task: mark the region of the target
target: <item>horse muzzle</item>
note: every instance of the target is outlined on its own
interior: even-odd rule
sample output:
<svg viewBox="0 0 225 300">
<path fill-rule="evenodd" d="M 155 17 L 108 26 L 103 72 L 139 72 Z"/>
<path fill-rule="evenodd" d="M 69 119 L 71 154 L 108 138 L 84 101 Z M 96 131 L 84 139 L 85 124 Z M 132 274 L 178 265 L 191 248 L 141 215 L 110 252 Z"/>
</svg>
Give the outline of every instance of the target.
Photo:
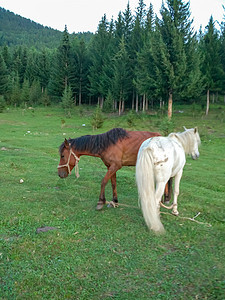
<svg viewBox="0 0 225 300">
<path fill-rule="evenodd" d="M 195 154 L 192 154 L 191 156 L 193 160 L 194 160 L 198 159 L 200 155 L 199 154 L 199 153 Z"/>
<path fill-rule="evenodd" d="M 63 169 L 59 170 L 58 171 L 58 175 L 60 178 L 64 178 L 68 177 L 68 171 L 66 170 L 61 170 Z"/>
</svg>

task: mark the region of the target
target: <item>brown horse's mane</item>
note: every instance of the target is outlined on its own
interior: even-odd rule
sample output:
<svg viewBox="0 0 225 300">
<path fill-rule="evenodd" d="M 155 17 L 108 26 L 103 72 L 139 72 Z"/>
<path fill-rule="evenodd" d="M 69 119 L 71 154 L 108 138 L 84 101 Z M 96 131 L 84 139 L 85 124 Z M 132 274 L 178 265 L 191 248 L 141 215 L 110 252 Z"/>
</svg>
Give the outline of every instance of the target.
<svg viewBox="0 0 225 300">
<path fill-rule="evenodd" d="M 73 139 L 69 139 L 69 142 L 74 150 L 88 152 L 92 154 L 100 154 L 110 146 L 117 143 L 118 141 L 128 137 L 128 132 L 125 130 L 121 128 L 114 128 L 108 132 L 96 135 L 87 135 L 83 136 Z M 63 142 L 59 149 L 59 150 L 61 154 L 65 145 Z"/>
</svg>

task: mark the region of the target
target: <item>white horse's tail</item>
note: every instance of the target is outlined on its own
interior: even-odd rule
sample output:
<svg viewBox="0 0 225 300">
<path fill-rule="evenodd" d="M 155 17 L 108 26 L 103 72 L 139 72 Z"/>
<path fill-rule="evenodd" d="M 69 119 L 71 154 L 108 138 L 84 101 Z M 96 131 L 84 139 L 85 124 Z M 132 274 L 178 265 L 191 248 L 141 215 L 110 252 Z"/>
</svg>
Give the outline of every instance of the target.
<svg viewBox="0 0 225 300">
<path fill-rule="evenodd" d="M 141 207 L 144 218 L 146 223 L 149 228 L 158 233 L 164 232 L 164 228 L 160 220 L 159 212 L 156 204 L 155 193 L 155 184 L 153 164 L 153 159 L 151 154 L 151 150 L 147 148 L 142 148 L 138 155 L 136 166 L 136 179 L 138 190 Z"/>
</svg>

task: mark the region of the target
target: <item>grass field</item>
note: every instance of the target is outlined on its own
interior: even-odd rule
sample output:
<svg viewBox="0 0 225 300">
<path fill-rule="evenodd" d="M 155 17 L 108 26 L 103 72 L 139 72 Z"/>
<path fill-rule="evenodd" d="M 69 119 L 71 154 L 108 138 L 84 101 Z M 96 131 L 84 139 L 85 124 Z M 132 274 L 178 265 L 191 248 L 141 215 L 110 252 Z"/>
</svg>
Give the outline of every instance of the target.
<svg viewBox="0 0 225 300">
<path fill-rule="evenodd" d="M 127 299 L 225 299 L 225 289 L 224 271 L 225 267 L 225 223 L 224 205 L 225 193 L 225 105 L 218 105 L 211 106 L 209 117 L 205 118 L 199 107 L 175 107 L 173 122 L 175 131 L 182 131 L 182 126 L 191 127 L 198 126 L 202 142 L 199 161 L 188 159 L 181 182 L 181 191 L 178 201 L 180 217 L 163 214 L 161 218 L 167 233 L 162 236 L 157 236 L 146 228 L 142 214 L 139 208 L 134 167 L 122 168 L 117 175 L 119 203 L 130 205 L 130 207 L 121 206 L 115 209 L 105 207 L 101 212 L 95 210 L 100 190 L 100 182 L 106 172 L 106 168 L 100 159 L 86 156 L 81 157 L 79 164 L 81 177 L 77 180 L 74 173 L 66 179 L 60 179 L 57 174 L 57 166 L 59 161 L 58 148 L 66 136 L 73 138 L 83 135 L 102 133 L 114 127 L 139 130 L 160 131 L 162 120 L 161 115 L 141 114 L 128 123 L 127 116 L 105 115 L 104 127 L 93 132 L 91 125 L 91 108 L 75 109 L 70 119 L 66 119 L 62 110 L 56 107 L 48 108 L 36 108 L 32 110 L 10 109 L 0 115 L 0 277 L 0 299 Z M 36 229 L 45 226 L 51 226 L 57 229 L 37 234 Z M 193 222 L 181 217 L 193 217 L 200 211 L 200 215 L 195 219 L 205 224 Z M 108 184 L 106 191 L 107 200 L 111 200 L 111 188 Z"/>
</svg>

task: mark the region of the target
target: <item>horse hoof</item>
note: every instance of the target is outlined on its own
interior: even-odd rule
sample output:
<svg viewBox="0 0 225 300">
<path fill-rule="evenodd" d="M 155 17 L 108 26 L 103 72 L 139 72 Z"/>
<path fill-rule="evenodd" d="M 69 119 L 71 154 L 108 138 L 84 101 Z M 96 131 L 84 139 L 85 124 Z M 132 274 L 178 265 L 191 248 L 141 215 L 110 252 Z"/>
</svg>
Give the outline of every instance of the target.
<svg viewBox="0 0 225 300">
<path fill-rule="evenodd" d="M 113 202 L 115 201 L 110 201 L 107 206 L 109 208 L 115 208 L 119 206 L 118 203 Z"/>
<path fill-rule="evenodd" d="M 178 216 L 179 214 L 179 212 L 177 211 L 173 211 L 172 213 L 173 215 Z"/>
<path fill-rule="evenodd" d="M 99 202 L 96 207 L 96 210 L 101 210 L 103 208 L 104 204 L 105 203 Z"/>
</svg>

